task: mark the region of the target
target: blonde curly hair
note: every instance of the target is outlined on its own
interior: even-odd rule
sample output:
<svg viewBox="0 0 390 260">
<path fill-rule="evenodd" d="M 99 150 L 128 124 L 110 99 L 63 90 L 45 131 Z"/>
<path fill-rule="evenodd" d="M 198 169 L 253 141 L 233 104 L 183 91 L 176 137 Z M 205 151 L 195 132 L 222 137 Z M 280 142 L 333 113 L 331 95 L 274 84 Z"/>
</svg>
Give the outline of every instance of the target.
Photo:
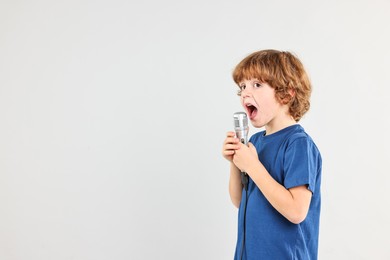
<svg viewBox="0 0 390 260">
<path fill-rule="evenodd" d="M 262 51 L 255 52 L 243 59 L 235 68 L 232 74 L 234 80 L 237 85 L 244 80 L 256 79 L 260 81 L 268 84 L 275 89 L 275 96 L 280 103 L 289 105 L 289 111 L 292 117 L 298 122 L 302 117 L 310 108 L 310 97 L 312 89 L 309 78 L 300 60 L 290 52 L 273 50 L 260 50 Z M 238 95 L 242 94 L 239 90 Z"/>
</svg>

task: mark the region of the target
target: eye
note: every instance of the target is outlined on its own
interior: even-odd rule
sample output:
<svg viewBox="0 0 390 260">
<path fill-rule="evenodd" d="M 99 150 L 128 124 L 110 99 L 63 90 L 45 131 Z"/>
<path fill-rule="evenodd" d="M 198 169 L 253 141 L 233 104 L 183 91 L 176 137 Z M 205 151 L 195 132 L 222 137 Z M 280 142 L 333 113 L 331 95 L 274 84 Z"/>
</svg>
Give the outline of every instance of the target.
<svg viewBox="0 0 390 260">
<path fill-rule="evenodd" d="M 246 88 L 245 84 L 242 84 L 238 86 L 239 88 L 238 92 L 237 90 L 237 95 L 240 96 L 241 96 L 242 91 Z"/>
<path fill-rule="evenodd" d="M 244 90 L 245 90 L 246 86 L 245 84 L 241 84 L 243 85 L 239 85 L 239 87 L 241 91 Z"/>
<path fill-rule="evenodd" d="M 257 88 L 261 87 L 261 84 L 257 82 L 255 84 L 254 82 L 254 87 Z"/>
</svg>

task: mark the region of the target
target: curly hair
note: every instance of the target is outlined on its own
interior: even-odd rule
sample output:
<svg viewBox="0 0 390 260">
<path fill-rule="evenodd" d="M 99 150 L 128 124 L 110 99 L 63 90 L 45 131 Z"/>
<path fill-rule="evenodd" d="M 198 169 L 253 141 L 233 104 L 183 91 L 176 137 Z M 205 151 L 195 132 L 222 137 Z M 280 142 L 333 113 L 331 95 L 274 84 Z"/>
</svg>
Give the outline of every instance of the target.
<svg viewBox="0 0 390 260">
<path fill-rule="evenodd" d="M 234 80 L 237 85 L 244 80 L 256 79 L 260 81 L 268 84 L 275 89 L 275 96 L 280 103 L 289 105 L 289 111 L 292 117 L 298 122 L 309 109 L 310 107 L 311 84 L 308 76 L 300 60 L 290 52 L 273 50 L 260 50 L 262 51 L 255 52 L 246 57 L 236 66 L 232 74 Z M 242 94 L 239 90 L 238 95 Z"/>
</svg>

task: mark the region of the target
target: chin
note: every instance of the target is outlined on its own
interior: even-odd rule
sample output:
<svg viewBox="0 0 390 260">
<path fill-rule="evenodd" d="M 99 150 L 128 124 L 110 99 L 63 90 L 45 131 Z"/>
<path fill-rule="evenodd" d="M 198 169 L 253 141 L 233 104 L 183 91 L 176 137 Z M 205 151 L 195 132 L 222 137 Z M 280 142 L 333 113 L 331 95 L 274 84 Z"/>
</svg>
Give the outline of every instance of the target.
<svg viewBox="0 0 390 260">
<path fill-rule="evenodd" d="M 251 120 L 251 123 L 253 127 L 257 128 L 261 128 L 265 126 L 265 124 L 261 122 L 256 122 L 255 120 Z"/>
</svg>

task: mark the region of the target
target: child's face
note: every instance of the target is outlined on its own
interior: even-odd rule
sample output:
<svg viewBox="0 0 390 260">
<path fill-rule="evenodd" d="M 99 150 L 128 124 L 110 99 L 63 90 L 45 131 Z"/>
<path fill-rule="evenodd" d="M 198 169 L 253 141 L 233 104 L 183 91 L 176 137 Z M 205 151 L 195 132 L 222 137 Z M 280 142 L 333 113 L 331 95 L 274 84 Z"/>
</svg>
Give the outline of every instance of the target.
<svg viewBox="0 0 390 260">
<path fill-rule="evenodd" d="M 250 119 L 253 126 L 259 128 L 265 126 L 270 126 L 274 125 L 277 126 L 278 122 L 281 122 L 286 115 L 286 110 L 282 104 L 276 99 L 274 90 L 268 83 L 263 83 L 256 79 L 249 80 L 244 80 L 238 84 L 241 90 L 241 103 Z"/>
</svg>

